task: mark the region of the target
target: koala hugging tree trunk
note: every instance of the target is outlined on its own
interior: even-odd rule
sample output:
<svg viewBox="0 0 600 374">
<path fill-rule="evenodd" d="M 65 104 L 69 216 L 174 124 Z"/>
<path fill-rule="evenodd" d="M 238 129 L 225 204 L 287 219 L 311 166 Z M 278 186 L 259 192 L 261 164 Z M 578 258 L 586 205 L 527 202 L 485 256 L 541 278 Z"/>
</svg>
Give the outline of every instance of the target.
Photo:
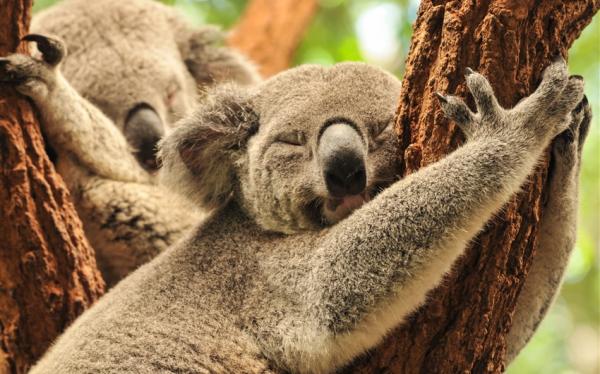
<svg viewBox="0 0 600 374">
<path fill-rule="evenodd" d="M 463 138 L 457 127 L 445 120 L 435 95 L 437 91 L 469 98 L 463 76 L 466 68 L 471 67 L 488 77 L 502 106 L 511 107 L 535 90 L 545 67 L 558 55 L 567 58 L 569 48 L 600 7 L 598 0 L 543 0 L 485 0 L 479 1 L 423 0 L 420 5 L 406 67 L 395 125 L 402 143 L 399 155 L 401 174 L 406 175 L 441 158 L 459 145 Z M 374 372 L 413 373 L 502 372 L 506 367 L 507 346 L 506 340 L 516 302 L 533 260 L 539 239 L 539 218 L 543 213 L 548 165 L 547 160 L 531 177 L 523 189 L 484 230 L 439 287 L 430 293 L 429 301 L 373 351 L 363 357 L 348 372 L 370 373 Z"/>
<path fill-rule="evenodd" d="M 83 229 L 66 187 L 47 156 L 37 119 L 29 102 L 0 82 L 0 373 L 23 373 L 40 357 L 59 333 L 81 313 L 103 294 L 104 282 L 96 267 L 94 252 L 84 235 Z M 25 52 L 25 45 L 20 43 L 20 38 L 27 33 L 31 16 L 32 0 L 0 0 L 0 57 L 16 51 Z"/>
<path fill-rule="evenodd" d="M 104 284 L 96 268 L 93 251 L 84 236 L 81 224 L 64 185 L 45 153 L 37 120 L 28 102 L 0 84 L 0 326 L 0 373 L 20 373 L 25 371 L 69 323 L 103 293 Z M 467 97 L 463 76 L 464 68 L 471 67 L 489 77 L 503 106 L 509 107 L 534 90 L 540 80 L 542 71 L 556 55 L 567 56 L 567 50 L 599 8 L 598 0 L 497 0 L 465 1 L 423 0 L 420 6 L 400 98 L 396 126 L 401 142 L 398 160 L 400 174 L 406 175 L 441 158 L 461 143 L 462 135 L 455 125 L 445 120 L 434 95 L 436 91 Z M 376 372 L 410 373 L 499 372 L 505 368 L 506 340 L 516 302 L 533 259 L 539 238 L 538 231 L 547 176 L 547 165 L 542 165 L 523 189 L 486 229 L 440 287 L 431 292 L 430 300 L 376 349 L 360 358 L 346 371 L 367 373 Z M 264 75 L 273 74 L 286 67 L 316 5 L 315 0 L 271 2 L 257 0 L 250 2 L 247 12 L 229 41 L 260 63 Z M 27 33 L 32 0 L 0 0 L 0 57 L 19 49 L 19 38 Z"/>
</svg>

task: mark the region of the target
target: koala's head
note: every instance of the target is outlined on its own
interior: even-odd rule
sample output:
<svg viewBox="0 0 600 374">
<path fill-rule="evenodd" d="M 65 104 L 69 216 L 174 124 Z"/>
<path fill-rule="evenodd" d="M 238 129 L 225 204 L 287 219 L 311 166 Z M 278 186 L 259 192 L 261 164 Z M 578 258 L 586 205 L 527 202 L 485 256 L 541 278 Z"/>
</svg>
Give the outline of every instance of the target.
<svg viewBox="0 0 600 374">
<path fill-rule="evenodd" d="M 223 87 L 213 93 L 209 102 L 181 124 L 161 145 L 161 157 L 163 161 L 162 180 L 206 206 L 217 206 L 233 198 L 251 218 L 267 230 L 289 233 L 319 228 L 339 221 L 361 206 L 395 179 L 397 139 L 392 127 L 401 84 L 395 77 L 375 67 L 358 63 L 342 63 L 329 68 L 309 65 L 283 72 L 252 89 Z"/>
<path fill-rule="evenodd" d="M 155 168 L 155 147 L 158 140 L 171 129 L 174 123 L 192 110 L 198 93 L 202 93 L 210 85 L 228 80 L 244 84 L 258 82 L 258 75 L 253 66 L 237 53 L 220 45 L 223 34 L 211 26 L 193 30 L 174 10 L 155 1 L 145 0 L 66 0 L 36 16 L 32 28 L 36 33 L 57 35 L 66 42 L 69 53 L 62 65 L 61 71 L 79 93 L 102 110 L 126 136 L 141 164 L 151 170 Z"/>
</svg>

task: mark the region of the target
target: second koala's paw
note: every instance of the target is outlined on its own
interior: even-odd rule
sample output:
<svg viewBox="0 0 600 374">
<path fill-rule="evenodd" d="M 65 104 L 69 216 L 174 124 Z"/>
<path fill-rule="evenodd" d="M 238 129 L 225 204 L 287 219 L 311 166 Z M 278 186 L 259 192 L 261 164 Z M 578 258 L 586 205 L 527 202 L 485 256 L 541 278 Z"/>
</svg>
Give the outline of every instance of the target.
<svg viewBox="0 0 600 374">
<path fill-rule="evenodd" d="M 38 50 L 41 52 L 41 59 L 21 54 L 14 54 L 0 59 L 0 83 L 2 83 L 14 86 L 23 95 L 38 99 L 45 97 L 54 86 L 56 79 L 56 67 L 66 54 L 66 48 L 63 42 L 57 39 L 47 37 L 35 34 L 24 36 L 23 41 L 31 41 L 37 43 Z"/>
<path fill-rule="evenodd" d="M 67 54 L 67 50 L 66 45 L 63 41 L 55 37 L 46 36 L 38 34 L 29 34 L 22 38 L 23 41 L 35 42 L 39 51 L 41 52 L 42 58 L 45 62 L 51 66 L 57 66 L 64 58 Z"/>
</svg>

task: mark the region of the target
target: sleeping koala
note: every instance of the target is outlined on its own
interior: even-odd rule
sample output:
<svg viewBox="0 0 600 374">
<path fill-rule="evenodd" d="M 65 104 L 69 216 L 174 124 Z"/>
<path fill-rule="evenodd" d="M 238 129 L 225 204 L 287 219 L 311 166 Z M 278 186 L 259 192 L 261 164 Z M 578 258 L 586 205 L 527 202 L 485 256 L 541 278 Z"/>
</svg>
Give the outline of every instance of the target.
<svg viewBox="0 0 600 374">
<path fill-rule="evenodd" d="M 584 134 L 586 103 L 574 108 L 583 98 L 583 80 L 568 77 L 564 60 L 550 65 L 538 90 L 511 110 L 500 108 L 486 78 L 469 70 L 466 79 L 478 107 L 475 114 L 459 98 L 439 95 L 442 108 L 464 131 L 468 142 L 444 159 L 394 183 L 395 136 L 391 127 L 401 84 L 394 76 L 360 63 L 343 63 L 332 67 L 304 66 L 284 72 L 251 89 L 225 85 L 212 91 L 208 101 L 161 142 L 162 179 L 203 205 L 216 207 L 213 215 L 182 240 L 123 280 L 73 324 L 31 371 L 35 373 L 135 372 L 269 372 L 280 369 L 303 373 L 324 373 L 336 371 L 382 340 L 385 334 L 418 307 L 485 223 L 522 185 L 553 138 L 567 128 L 567 136 L 560 135 L 553 146 L 560 183 L 575 178 L 578 156 Z"/>
<path fill-rule="evenodd" d="M 33 99 L 43 118 L 43 132 L 57 156 L 57 168 L 67 183 L 83 222 L 86 234 L 96 251 L 99 265 L 107 282 L 111 285 L 170 245 L 203 216 L 200 208 L 196 211 L 174 197 L 169 190 L 157 184 L 154 176 L 156 169 L 155 147 L 159 139 L 170 131 L 176 121 L 190 111 L 208 86 L 231 80 L 245 85 L 259 81 L 254 67 L 232 49 L 217 46 L 221 34 L 212 28 L 193 29 L 171 8 L 150 0 L 102 0 L 96 1 L 66 0 L 34 17 L 32 32 L 55 35 L 67 43 L 69 56 L 62 41 L 35 34 L 27 36 L 25 40 L 35 42 L 43 54 L 43 61 L 14 56 L 10 57 L 28 67 L 13 73 L 12 82 L 24 79 L 29 81 L 19 89 Z"/>
</svg>

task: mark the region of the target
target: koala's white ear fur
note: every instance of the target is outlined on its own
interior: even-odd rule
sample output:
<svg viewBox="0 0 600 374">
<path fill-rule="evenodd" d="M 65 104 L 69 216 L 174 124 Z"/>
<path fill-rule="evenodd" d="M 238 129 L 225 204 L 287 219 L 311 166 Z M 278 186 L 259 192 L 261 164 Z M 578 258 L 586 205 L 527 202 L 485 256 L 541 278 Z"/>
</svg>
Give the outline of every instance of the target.
<svg viewBox="0 0 600 374">
<path fill-rule="evenodd" d="M 230 81 L 240 84 L 247 85 L 256 83 L 260 81 L 260 77 L 256 68 L 246 57 L 229 47 L 224 46 L 225 34 L 218 28 L 211 26 L 204 26 L 202 28 L 191 30 L 185 34 L 185 39 L 179 41 L 179 48 L 185 64 L 197 83 L 202 84 L 212 84 Z"/>
<path fill-rule="evenodd" d="M 244 149 L 247 141 L 258 129 L 258 116 L 250 107 L 248 90 L 234 85 L 223 85 L 210 92 L 206 102 L 191 116 L 181 121 L 173 132 L 164 138 L 159 145 L 159 158 L 161 163 L 160 178 L 162 183 L 207 208 L 215 208 L 226 202 L 231 195 L 234 175 L 233 164 L 236 158 Z"/>
</svg>

